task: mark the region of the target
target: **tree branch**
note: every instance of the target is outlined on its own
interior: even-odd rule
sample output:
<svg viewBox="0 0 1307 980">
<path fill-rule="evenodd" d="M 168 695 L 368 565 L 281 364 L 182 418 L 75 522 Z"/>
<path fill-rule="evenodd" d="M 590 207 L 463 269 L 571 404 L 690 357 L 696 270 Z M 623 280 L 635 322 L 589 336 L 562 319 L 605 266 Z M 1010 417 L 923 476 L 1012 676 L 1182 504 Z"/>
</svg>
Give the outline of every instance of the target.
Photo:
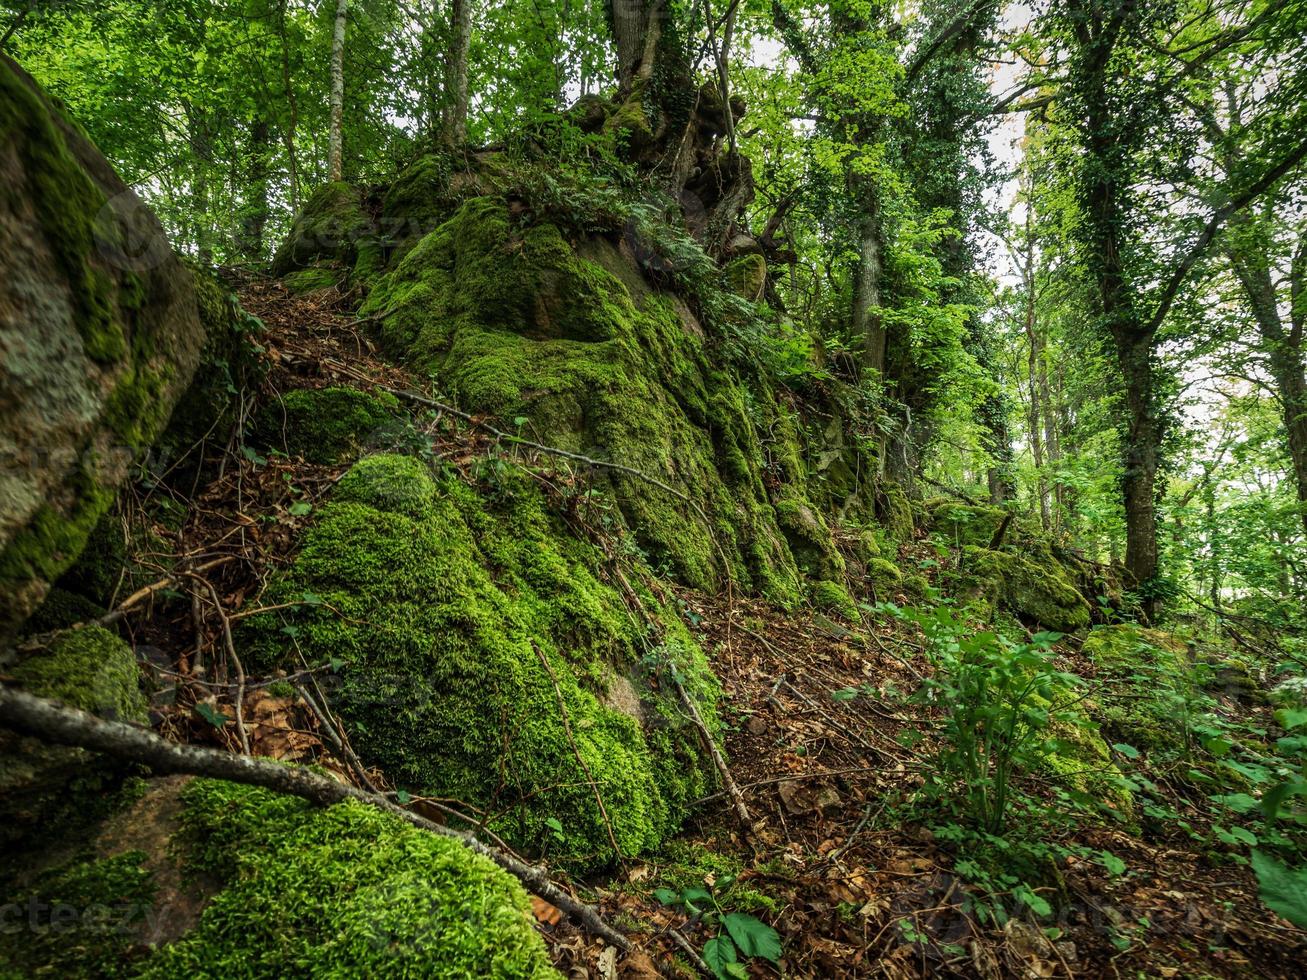
<svg viewBox="0 0 1307 980">
<path fill-rule="evenodd" d="M 202 747 L 172 743 L 136 726 L 108 720 L 0 685 L 0 725 L 48 743 L 76 747 L 102 753 L 124 761 L 146 765 L 155 772 L 198 775 L 251 785 L 302 798 L 322 807 L 353 799 L 384 811 L 421 830 L 455 840 L 513 875 L 529 890 L 570 915 L 589 932 L 626 952 L 632 948 L 629 939 L 606 923 L 595 908 L 577 900 L 553 883 L 544 867 L 528 865 L 462 831 L 437 824 L 386 799 L 297 766 L 291 766 Z"/>
</svg>

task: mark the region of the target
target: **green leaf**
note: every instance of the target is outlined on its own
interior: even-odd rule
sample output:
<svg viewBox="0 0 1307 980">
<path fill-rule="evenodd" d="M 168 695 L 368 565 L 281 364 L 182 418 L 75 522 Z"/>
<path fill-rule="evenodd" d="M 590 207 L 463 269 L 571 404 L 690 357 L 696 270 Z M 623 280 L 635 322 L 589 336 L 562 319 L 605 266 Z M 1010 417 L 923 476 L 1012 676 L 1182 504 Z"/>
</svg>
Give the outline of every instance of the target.
<svg viewBox="0 0 1307 980">
<path fill-rule="evenodd" d="M 1239 813 L 1247 813 L 1258 808 L 1258 801 L 1248 794 L 1242 793 L 1216 795 L 1210 798 L 1215 802 L 1220 803 L 1232 810 Z"/>
<path fill-rule="evenodd" d="M 702 955 L 705 962 L 719 978 L 729 976 L 725 970 L 729 965 L 737 963 L 738 958 L 734 944 L 728 936 L 720 936 L 710 940 L 705 944 Z"/>
<path fill-rule="evenodd" d="M 1274 711 L 1274 717 L 1277 723 L 1288 732 L 1301 726 L 1307 725 L 1307 709 L 1297 709 L 1285 708 Z"/>
<path fill-rule="evenodd" d="M 1138 759 L 1140 754 L 1138 750 L 1132 746 L 1124 743 L 1117 743 L 1113 745 L 1113 749 L 1127 758 L 1132 759 Z"/>
<path fill-rule="evenodd" d="M 310 502 L 304 501 L 297 501 L 288 507 L 288 512 L 291 516 L 300 517 L 306 516 L 313 511 L 313 506 Z"/>
<path fill-rule="evenodd" d="M 701 905 L 705 907 L 712 904 L 712 894 L 707 890 L 700 887 L 692 887 L 686 889 L 681 895 L 681 899 L 689 906 L 697 910 Z"/>
<path fill-rule="evenodd" d="M 757 956 L 775 963 L 779 961 L 782 951 L 781 942 L 777 931 L 750 914 L 734 912 L 726 915 L 723 921 L 727 931 L 738 947 L 747 956 Z"/>
<path fill-rule="evenodd" d="M 195 706 L 196 713 L 207 722 L 215 727 L 219 728 L 223 727 L 228 723 L 228 719 L 214 707 L 206 703 L 197 703 Z"/>
<path fill-rule="evenodd" d="M 668 905 L 676 904 L 680 898 L 679 893 L 672 889 L 665 887 L 659 887 L 654 890 L 654 897 L 663 904 Z"/>
<path fill-rule="evenodd" d="M 1022 884 L 1013 889 L 1013 896 L 1038 916 L 1047 916 L 1052 914 L 1052 909 L 1048 902 L 1026 885 Z"/>
<path fill-rule="evenodd" d="M 1127 867 L 1125 862 L 1116 856 L 1106 851 L 1099 853 L 1099 859 L 1103 866 L 1111 875 L 1116 876 L 1123 874 Z"/>
<path fill-rule="evenodd" d="M 832 691 L 830 695 L 832 700 L 839 701 L 848 701 L 857 697 L 858 691 L 853 688 L 844 688 L 838 690 Z"/>
<path fill-rule="evenodd" d="M 400 789 L 396 791 L 396 801 L 402 806 L 408 805 L 412 799 L 411 794 L 405 790 Z"/>
<path fill-rule="evenodd" d="M 563 826 L 557 818 L 553 817 L 548 817 L 545 821 L 546 826 L 555 832 L 561 834 L 563 831 Z"/>
<path fill-rule="evenodd" d="M 1307 929 L 1307 868 L 1290 869 L 1271 856 L 1258 850 L 1252 850 L 1250 860 L 1259 882 L 1261 900 L 1272 910 L 1298 927 Z"/>
</svg>

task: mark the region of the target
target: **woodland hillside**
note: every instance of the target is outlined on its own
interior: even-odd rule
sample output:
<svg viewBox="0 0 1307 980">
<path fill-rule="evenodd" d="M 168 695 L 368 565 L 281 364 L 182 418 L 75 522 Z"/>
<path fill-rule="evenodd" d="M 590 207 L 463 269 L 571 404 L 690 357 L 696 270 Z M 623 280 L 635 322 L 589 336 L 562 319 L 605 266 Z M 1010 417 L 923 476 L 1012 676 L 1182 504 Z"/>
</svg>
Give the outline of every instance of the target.
<svg viewBox="0 0 1307 980">
<path fill-rule="evenodd" d="M 1042 0 L 1033 4 L 782 0 L 506 0 L 0 0 L 0 980 L 24 977 L 1300 977 L 1307 963 L 1307 136 L 1307 2 Z"/>
</svg>

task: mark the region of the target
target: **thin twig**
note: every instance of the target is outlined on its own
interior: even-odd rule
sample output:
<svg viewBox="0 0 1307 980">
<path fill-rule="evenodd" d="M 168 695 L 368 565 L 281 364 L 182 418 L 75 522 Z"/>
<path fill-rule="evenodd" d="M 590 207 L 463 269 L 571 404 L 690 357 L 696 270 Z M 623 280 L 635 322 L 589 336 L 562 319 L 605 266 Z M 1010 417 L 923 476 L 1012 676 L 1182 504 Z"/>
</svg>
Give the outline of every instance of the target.
<svg viewBox="0 0 1307 980">
<path fill-rule="evenodd" d="M 250 745 L 243 718 L 243 704 L 245 693 L 246 674 L 234 643 L 230 621 L 222 607 L 217 591 L 213 584 L 197 573 L 188 571 L 183 573 L 200 583 L 207 589 L 221 622 L 221 630 L 227 654 L 237 673 L 237 686 L 234 700 L 236 729 L 243 753 L 247 756 L 251 754 Z"/>
</svg>

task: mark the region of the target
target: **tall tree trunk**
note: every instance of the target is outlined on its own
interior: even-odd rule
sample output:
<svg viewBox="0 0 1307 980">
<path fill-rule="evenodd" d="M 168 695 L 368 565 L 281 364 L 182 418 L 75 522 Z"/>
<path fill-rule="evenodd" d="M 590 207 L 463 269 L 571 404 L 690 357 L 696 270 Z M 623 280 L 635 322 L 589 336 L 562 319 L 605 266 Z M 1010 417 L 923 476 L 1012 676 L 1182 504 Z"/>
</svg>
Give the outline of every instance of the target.
<svg viewBox="0 0 1307 980">
<path fill-rule="evenodd" d="M 443 135 L 446 145 L 452 148 L 462 146 L 466 141 L 468 106 L 468 63 L 472 18 L 472 0 L 452 0 L 450 45 L 446 81 L 444 129 Z"/>
<path fill-rule="evenodd" d="M 1050 517 L 1047 527 L 1055 530 L 1060 522 L 1060 491 L 1056 472 L 1060 456 L 1057 432 L 1057 418 L 1051 392 L 1048 370 L 1047 337 L 1041 336 L 1037 369 L 1041 408 L 1041 414 L 1044 427 L 1044 444 L 1046 465 L 1045 492 L 1050 498 Z"/>
<path fill-rule="evenodd" d="M 269 216 L 269 165 L 268 156 L 272 144 L 271 125 L 265 117 L 252 124 L 250 135 L 251 158 L 248 183 L 249 191 L 244 217 L 239 232 L 239 243 L 244 257 L 251 262 L 260 262 L 263 258 L 265 229 Z"/>
<path fill-rule="evenodd" d="M 1151 619 L 1157 614 L 1158 600 L 1149 589 L 1160 571 L 1156 521 L 1157 476 L 1163 427 L 1157 411 L 1151 333 L 1133 334 L 1118 333 L 1116 346 L 1118 365 L 1124 381 L 1128 416 L 1122 483 L 1127 534 L 1125 564 L 1133 586 L 1143 590 L 1141 605 L 1146 616 Z"/>
<path fill-rule="evenodd" d="M 859 234 L 860 240 L 860 254 L 855 276 L 852 309 L 852 334 L 863 339 L 864 347 L 863 369 L 865 378 L 882 380 L 884 376 L 887 339 L 881 307 L 880 283 L 882 274 L 882 250 L 878 192 L 876 188 L 864 184 L 859 195 L 861 209 Z"/>
<path fill-rule="evenodd" d="M 1286 434 L 1286 441 L 1294 474 L 1302 524 L 1307 535 L 1307 372 L 1304 365 L 1302 312 L 1293 310 L 1294 320 L 1287 329 L 1281 318 L 1277 294 L 1268 257 L 1245 243 L 1250 236 L 1235 234 L 1230 236 L 1227 253 L 1258 327 L 1280 401 Z M 1232 221 L 1232 231 L 1244 231 L 1251 219 L 1245 216 Z M 1289 277 L 1294 282 L 1304 273 L 1299 261 L 1295 261 Z M 1289 305 L 1292 311 L 1295 304 L 1291 296 Z"/>
<path fill-rule="evenodd" d="M 619 96 L 623 97 L 630 93 L 636 82 L 651 79 L 656 63 L 657 48 L 661 39 L 663 22 L 666 12 L 666 0 L 611 0 L 610 7 L 612 33 L 617 54 L 617 72 Z"/>
<path fill-rule="evenodd" d="M 330 109 L 328 167 L 328 180 L 334 182 L 342 180 L 342 141 L 344 86 L 344 52 L 348 6 L 348 0 L 337 0 L 331 56 L 330 77 Z"/>
<path fill-rule="evenodd" d="M 289 39 L 287 35 L 286 20 L 287 0 L 279 0 L 278 13 L 282 82 L 288 109 L 287 125 L 282 129 L 282 136 L 287 155 L 290 200 L 293 213 L 299 213 L 300 183 L 295 140 L 298 128 L 298 104 L 293 85 L 289 56 Z"/>
</svg>

